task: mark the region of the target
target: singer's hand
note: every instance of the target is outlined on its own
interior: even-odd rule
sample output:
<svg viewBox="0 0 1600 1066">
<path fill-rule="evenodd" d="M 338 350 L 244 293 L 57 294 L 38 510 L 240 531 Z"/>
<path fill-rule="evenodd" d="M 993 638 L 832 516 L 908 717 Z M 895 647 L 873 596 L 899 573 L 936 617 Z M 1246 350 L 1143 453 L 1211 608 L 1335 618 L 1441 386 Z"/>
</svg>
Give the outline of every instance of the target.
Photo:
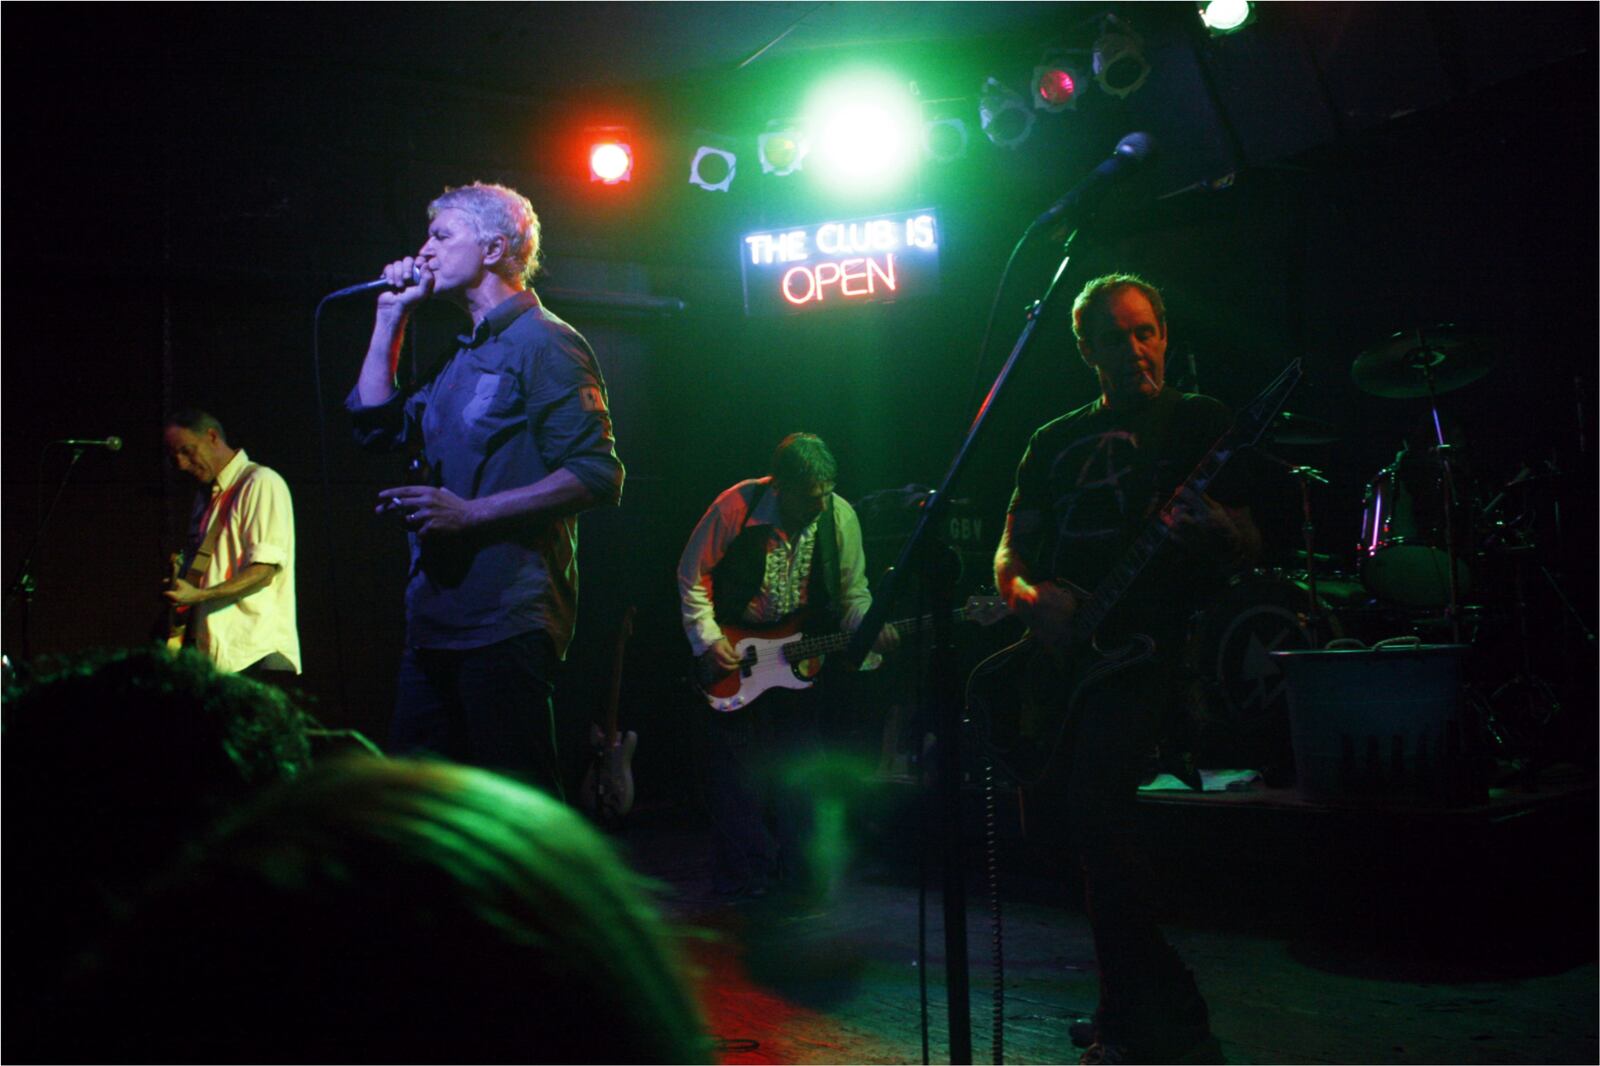
<svg viewBox="0 0 1600 1066">
<path fill-rule="evenodd" d="M 402 486 L 383 490 L 378 495 L 377 513 L 399 512 L 406 528 L 417 533 L 425 539 L 440 534 L 460 534 L 477 523 L 475 501 L 464 499 L 446 489 L 427 486 Z"/>
<path fill-rule="evenodd" d="M 408 313 L 418 304 L 429 298 L 433 293 L 435 278 L 433 270 L 423 258 L 408 256 L 389 264 L 382 270 L 382 276 L 398 291 L 386 291 L 379 294 L 378 303 L 380 311 Z"/>
</svg>

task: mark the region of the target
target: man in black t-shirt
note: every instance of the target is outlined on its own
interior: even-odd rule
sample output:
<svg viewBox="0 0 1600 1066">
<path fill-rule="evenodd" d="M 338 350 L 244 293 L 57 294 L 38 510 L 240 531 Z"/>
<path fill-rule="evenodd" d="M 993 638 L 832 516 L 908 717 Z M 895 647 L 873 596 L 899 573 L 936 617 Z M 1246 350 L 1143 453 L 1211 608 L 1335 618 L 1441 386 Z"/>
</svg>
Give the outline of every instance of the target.
<svg viewBox="0 0 1600 1066">
<path fill-rule="evenodd" d="M 1149 657 L 1080 688 L 1073 703 L 1065 770 L 1068 825 L 1082 864 L 1100 975 L 1100 1004 L 1095 1016 L 1095 1037 L 1082 1062 L 1199 1060 L 1217 1052 L 1204 1003 L 1190 974 L 1160 933 L 1149 893 L 1148 861 L 1134 832 L 1134 800 L 1163 705 L 1170 698 L 1186 620 L 1207 594 L 1219 588 L 1231 569 L 1259 554 L 1261 540 L 1239 486 L 1219 477 L 1208 496 L 1186 488 L 1167 515 L 1171 538 L 1097 630 L 1096 646 L 1110 650 L 1138 633 L 1154 643 Z M 1166 388 L 1167 321 L 1159 291 L 1134 275 L 1116 274 L 1089 281 L 1074 303 L 1074 330 L 1082 357 L 1099 379 L 1101 398 L 1046 425 L 1035 433 L 1022 460 L 994 568 L 1000 592 L 1043 650 L 1073 653 L 1074 662 L 1095 659 L 1093 651 L 1066 648 L 1074 612 L 1114 567 L 1232 421 L 1220 402 Z"/>
</svg>

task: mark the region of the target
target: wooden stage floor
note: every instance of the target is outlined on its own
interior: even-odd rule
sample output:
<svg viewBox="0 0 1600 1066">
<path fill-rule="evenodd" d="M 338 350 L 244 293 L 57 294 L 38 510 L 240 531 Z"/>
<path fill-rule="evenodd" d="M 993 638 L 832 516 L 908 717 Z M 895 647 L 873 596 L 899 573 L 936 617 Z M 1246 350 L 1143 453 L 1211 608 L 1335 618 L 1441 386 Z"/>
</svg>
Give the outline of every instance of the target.
<svg viewBox="0 0 1600 1066">
<path fill-rule="evenodd" d="M 1229 1063 L 1592 1063 L 1597 1061 L 1596 854 L 1593 782 L 1545 786 L 1536 794 L 1502 791 L 1480 809 L 1452 812 L 1338 811 L 1299 803 L 1292 795 L 1156 798 L 1141 806 L 1152 840 L 1166 858 L 1173 907 L 1168 936 L 1196 973 Z M 864 819 L 856 857 L 835 901 L 826 908 L 782 914 L 760 901 L 731 906 L 710 897 L 707 836 L 698 818 L 684 809 L 643 810 L 618 838 L 633 864 L 664 883 L 669 913 L 688 933 L 710 1023 L 724 1063 L 914 1063 L 924 1061 L 919 982 L 916 834 L 902 822 Z M 1075 884 L 1045 842 L 1001 835 L 1004 964 L 1003 1062 L 1076 1062 L 1066 1027 L 1094 1009 L 1096 994 L 1092 945 Z M 968 902 L 973 1059 L 994 1063 L 995 938 L 986 887 L 974 876 Z M 927 894 L 927 1061 L 949 1062 L 941 899 L 935 888 Z"/>
</svg>

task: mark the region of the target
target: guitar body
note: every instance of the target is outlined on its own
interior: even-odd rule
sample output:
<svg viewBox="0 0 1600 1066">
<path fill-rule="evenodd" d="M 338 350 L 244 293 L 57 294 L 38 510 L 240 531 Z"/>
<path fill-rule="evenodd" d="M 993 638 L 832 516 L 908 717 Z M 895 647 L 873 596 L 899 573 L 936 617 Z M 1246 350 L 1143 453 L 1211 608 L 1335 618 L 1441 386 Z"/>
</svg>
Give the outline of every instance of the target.
<svg viewBox="0 0 1600 1066">
<path fill-rule="evenodd" d="M 631 730 L 620 734 L 612 744 L 606 732 L 599 724 L 591 723 L 590 741 L 595 753 L 590 762 L 580 789 L 580 800 L 584 808 L 609 825 L 618 822 L 632 809 L 635 796 L 631 762 L 638 743 L 637 734 Z"/>
<path fill-rule="evenodd" d="M 631 604 L 624 613 L 617 635 L 612 666 L 612 675 L 604 711 L 605 725 L 591 723 L 590 736 L 592 754 L 579 793 L 580 807 L 605 825 L 616 826 L 633 807 L 635 795 L 631 762 L 639 739 L 634 731 L 619 732 L 617 720 L 623 662 L 626 644 L 632 632 L 636 609 Z"/>
<path fill-rule="evenodd" d="M 176 655 L 188 644 L 188 626 L 192 616 L 193 607 L 168 603 L 161 618 L 156 625 L 167 652 Z M 200 565 L 186 567 L 181 553 L 172 553 L 170 561 L 171 569 L 168 575 L 168 583 L 185 577 L 187 571 L 192 584 L 199 580 L 209 559 L 209 552 L 202 557 L 197 555 L 197 561 Z"/>
<path fill-rule="evenodd" d="M 829 653 L 844 651 L 850 635 L 839 631 L 810 635 L 803 630 L 818 617 L 812 612 L 801 611 L 773 625 L 758 627 L 723 626 L 723 634 L 742 660 L 739 669 L 729 672 L 711 672 L 702 661 L 695 662 L 695 682 L 711 707 L 720 712 L 738 711 L 772 688 L 806 689 L 813 685 Z M 1009 615 L 1006 606 L 995 596 L 972 596 L 954 614 L 955 620 L 989 625 Z M 898 620 L 890 624 L 903 633 L 926 628 L 933 623 L 929 616 Z"/>
<path fill-rule="evenodd" d="M 724 635 L 742 660 L 738 671 L 696 678 L 711 708 L 723 712 L 738 710 L 772 688 L 806 689 L 812 686 L 823 665 L 824 655 L 803 657 L 791 662 L 784 652 L 786 648 L 792 649 L 805 639 L 803 629 L 812 617 L 801 613 L 770 626 L 757 628 L 723 627 Z"/>
</svg>

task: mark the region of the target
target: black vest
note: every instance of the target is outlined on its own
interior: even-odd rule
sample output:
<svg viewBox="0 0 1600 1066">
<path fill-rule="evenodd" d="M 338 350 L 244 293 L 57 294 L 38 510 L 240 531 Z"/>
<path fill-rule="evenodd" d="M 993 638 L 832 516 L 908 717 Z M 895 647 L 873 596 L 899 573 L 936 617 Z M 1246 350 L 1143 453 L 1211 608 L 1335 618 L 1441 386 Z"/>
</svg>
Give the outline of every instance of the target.
<svg viewBox="0 0 1600 1066">
<path fill-rule="evenodd" d="M 750 526 L 749 519 L 757 502 L 771 483 L 754 483 L 740 490 L 746 502 L 745 524 L 711 572 L 714 616 L 719 623 L 745 626 L 744 610 L 759 592 L 765 572 L 766 545 L 773 531 L 766 525 Z M 840 569 L 834 513 L 831 505 L 816 518 L 815 541 L 807 583 L 806 610 L 837 616 L 840 586 Z"/>
</svg>

